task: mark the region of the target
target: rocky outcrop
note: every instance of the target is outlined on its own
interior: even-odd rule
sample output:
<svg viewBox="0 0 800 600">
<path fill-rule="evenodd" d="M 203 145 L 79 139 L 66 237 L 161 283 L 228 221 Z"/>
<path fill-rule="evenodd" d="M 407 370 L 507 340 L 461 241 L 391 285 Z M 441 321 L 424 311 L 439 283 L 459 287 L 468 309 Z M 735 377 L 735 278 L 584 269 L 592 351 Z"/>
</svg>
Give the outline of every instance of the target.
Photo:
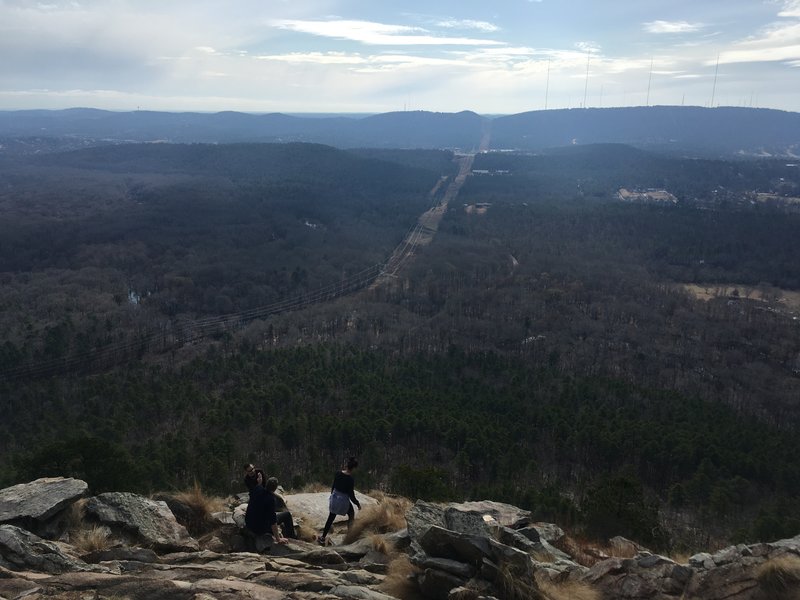
<svg viewBox="0 0 800 600">
<path fill-rule="evenodd" d="M 625 555 L 602 559 L 591 567 L 582 566 L 557 547 L 565 533 L 553 524 L 532 523 L 527 512 L 494 502 L 437 504 L 418 501 L 407 514 L 407 529 L 387 534 L 368 534 L 350 544 L 323 547 L 296 539 L 285 545 L 273 545 L 263 554 L 238 551 L 243 538 L 228 512 L 207 521 L 217 523 L 200 546 L 178 522 L 166 504 L 131 494 L 109 493 L 86 500 L 86 518 L 113 528 L 113 538 L 125 543 L 87 552 L 65 543 L 46 540 L 23 528 L 9 524 L 0 525 L 0 600 L 14 598 L 96 598 L 218 600 L 245 598 L 306 600 L 311 598 L 381 600 L 392 599 L 387 583 L 394 577 L 387 552 L 406 554 L 414 570 L 404 584 L 413 586 L 413 594 L 432 600 L 461 600 L 583 598 L 633 600 L 798 600 L 800 596 L 800 537 L 769 543 L 733 546 L 713 554 L 697 554 L 682 565 L 620 537 L 609 544 L 609 552 Z M 36 510 L 46 521 L 69 505 L 63 503 L 55 512 Z M 19 496 L 19 485 L 15 491 L 0 490 L 0 495 Z M 294 496 L 286 497 L 291 510 Z"/>
<path fill-rule="evenodd" d="M 74 571 L 92 570 L 92 567 L 83 561 L 67 554 L 57 544 L 45 540 L 28 531 L 15 526 L 6 524 L 0 526 L 0 566 L 12 570 L 23 570 L 51 574 L 57 574 Z"/>
<path fill-rule="evenodd" d="M 64 528 L 61 518 L 65 509 L 87 493 L 88 485 L 81 480 L 57 477 L 58 478 L 41 478 L 29 483 L 20 484 L 0 490 L 0 524 L 5 523 L 17 525 L 45 537 L 57 538 Z"/>
<path fill-rule="evenodd" d="M 179 524 L 165 502 L 151 500 L 133 493 L 109 492 L 89 499 L 85 508 L 87 515 L 110 527 L 115 535 L 133 544 L 149 546 L 158 551 L 200 550 L 198 542 L 190 537 L 186 528 Z"/>
</svg>

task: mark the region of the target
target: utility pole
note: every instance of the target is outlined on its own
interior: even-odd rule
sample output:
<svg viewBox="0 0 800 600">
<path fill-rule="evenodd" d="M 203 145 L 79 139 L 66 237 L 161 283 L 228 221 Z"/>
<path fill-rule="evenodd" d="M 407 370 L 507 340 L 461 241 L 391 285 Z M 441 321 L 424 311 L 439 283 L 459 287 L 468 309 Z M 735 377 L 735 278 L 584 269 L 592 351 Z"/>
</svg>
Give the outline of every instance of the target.
<svg viewBox="0 0 800 600">
<path fill-rule="evenodd" d="M 646 101 L 646 106 L 650 107 L 649 106 L 649 102 L 651 85 L 652 78 L 653 64 L 653 59 L 651 56 L 651 60 L 650 69 L 648 83 Z"/>
</svg>

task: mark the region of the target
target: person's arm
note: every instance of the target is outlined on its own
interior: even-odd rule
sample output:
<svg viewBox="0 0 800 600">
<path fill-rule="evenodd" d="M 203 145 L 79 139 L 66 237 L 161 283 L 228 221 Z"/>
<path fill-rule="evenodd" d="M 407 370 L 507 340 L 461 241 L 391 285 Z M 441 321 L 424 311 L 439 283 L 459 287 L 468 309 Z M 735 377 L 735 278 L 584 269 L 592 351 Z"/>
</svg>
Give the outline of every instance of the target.
<svg viewBox="0 0 800 600">
<path fill-rule="evenodd" d="M 348 480 L 349 490 L 349 496 L 352 503 L 356 505 L 360 511 L 361 510 L 361 506 L 355 495 L 354 490 L 354 478 L 351 476 L 349 476 L 349 482 Z"/>
</svg>

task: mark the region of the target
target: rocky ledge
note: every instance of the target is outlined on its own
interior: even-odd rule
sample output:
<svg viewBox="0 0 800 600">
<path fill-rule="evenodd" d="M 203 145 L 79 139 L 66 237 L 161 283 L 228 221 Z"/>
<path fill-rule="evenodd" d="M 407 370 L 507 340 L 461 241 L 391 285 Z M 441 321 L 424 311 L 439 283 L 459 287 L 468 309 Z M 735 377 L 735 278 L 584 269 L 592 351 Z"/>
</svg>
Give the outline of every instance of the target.
<svg viewBox="0 0 800 600">
<path fill-rule="evenodd" d="M 523 599 L 564 600 L 569 599 L 796 600 L 800 599 L 800 536 L 776 542 L 734 546 L 712 554 L 697 554 L 682 564 L 621 539 L 614 546 L 625 549 L 625 556 L 595 558 L 594 565 L 582 564 L 563 550 L 564 533 L 556 525 L 531 522 L 530 514 L 512 506 L 489 501 L 439 505 L 420 501 L 412 506 L 391 498 L 368 499 L 357 521 L 367 526 L 355 540 L 345 545 L 341 532 L 332 536 L 337 545 L 321 547 L 309 541 L 295 540 L 284 546 L 272 544 L 264 553 L 255 553 L 240 527 L 241 508 L 220 511 L 199 520 L 191 507 L 172 497 L 152 499 L 129 493 L 107 493 L 87 498 L 88 485 L 75 479 L 49 478 L 0 490 L 0 600 L 49 598 L 80 599 L 183 599 L 189 600 L 343 598 L 374 600 L 393 598 L 429 598 L 433 600 Z M 318 530 L 325 515 L 326 493 L 285 496 L 306 531 Z M 401 508 L 405 517 L 400 523 L 384 517 Z"/>
</svg>

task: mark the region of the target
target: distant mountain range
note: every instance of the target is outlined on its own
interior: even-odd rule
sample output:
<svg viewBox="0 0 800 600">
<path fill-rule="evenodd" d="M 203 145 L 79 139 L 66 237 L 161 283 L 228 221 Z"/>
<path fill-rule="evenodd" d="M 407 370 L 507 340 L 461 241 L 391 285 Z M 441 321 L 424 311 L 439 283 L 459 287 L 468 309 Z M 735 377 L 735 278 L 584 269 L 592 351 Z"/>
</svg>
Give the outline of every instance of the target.
<svg viewBox="0 0 800 600">
<path fill-rule="evenodd" d="M 710 156 L 750 155 L 794 156 L 800 154 L 800 113 L 763 109 L 722 107 L 714 108 L 656 106 L 652 107 L 569 109 L 528 112 L 492 118 L 484 117 L 473 112 L 441 113 L 418 111 L 396 112 L 367 116 L 291 116 L 284 114 L 215 113 L 117 112 L 81 108 L 53 111 L 44 110 L 0 111 L 0 138 L 70 138 L 78 142 L 201 142 L 315 142 L 343 148 L 449 148 L 469 151 L 477 149 L 486 131 L 491 132 L 490 148 L 532 151 L 558 146 L 612 142 L 687 155 Z"/>
</svg>

